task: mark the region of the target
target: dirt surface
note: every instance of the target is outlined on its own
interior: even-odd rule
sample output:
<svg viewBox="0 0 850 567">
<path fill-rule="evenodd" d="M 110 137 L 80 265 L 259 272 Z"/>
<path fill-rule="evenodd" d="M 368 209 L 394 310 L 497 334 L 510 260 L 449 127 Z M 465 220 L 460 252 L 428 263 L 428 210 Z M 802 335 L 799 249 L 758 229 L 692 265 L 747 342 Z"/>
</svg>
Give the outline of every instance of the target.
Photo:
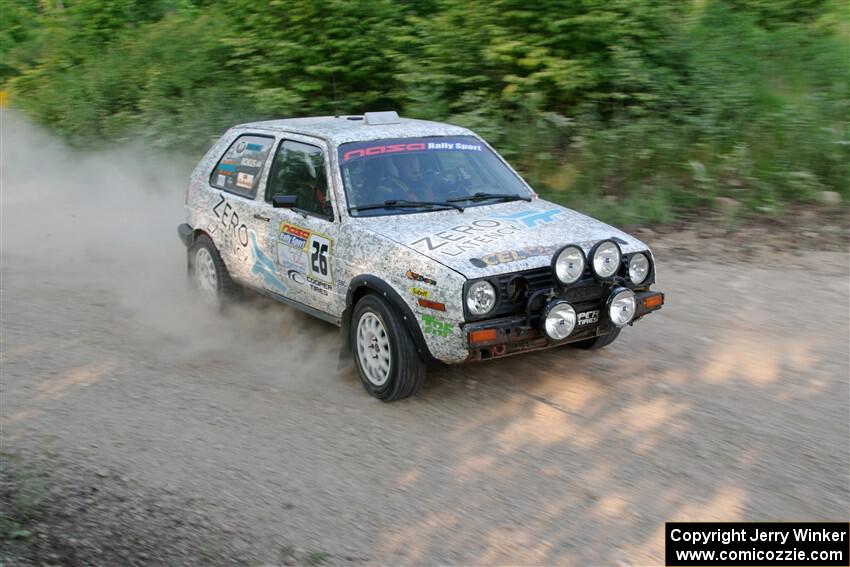
<svg viewBox="0 0 850 567">
<path fill-rule="evenodd" d="M 367 396 L 351 367 L 338 368 L 338 330 L 279 305 L 259 299 L 217 315 L 198 306 L 185 286 L 185 257 L 175 231 L 183 198 L 172 186 L 186 172 L 175 166 L 154 167 L 133 148 L 92 157 L 77 154 L 7 118 L 3 135 L 2 276 L 2 441 L 4 453 L 3 505 L 15 501 L 15 478 L 44 478 L 28 535 L 0 545 L 8 563 L 126 564 L 485 564 L 661 564 L 665 520 L 847 520 L 850 507 L 850 406 L 848 254 L 842 241 L 830 251 L 804 246 L 787 249 L 770 238 L 800 239 L 773 234 L 755 243 L 710 235 L 640 235 L 658 246 L 659 288 L 669 294 L 666 308 L 625 331 L 612 347 L 593 353 L 567 348 L 433 371 L 423 392 L 413 399 L 386 405 Z"/>
</svg>

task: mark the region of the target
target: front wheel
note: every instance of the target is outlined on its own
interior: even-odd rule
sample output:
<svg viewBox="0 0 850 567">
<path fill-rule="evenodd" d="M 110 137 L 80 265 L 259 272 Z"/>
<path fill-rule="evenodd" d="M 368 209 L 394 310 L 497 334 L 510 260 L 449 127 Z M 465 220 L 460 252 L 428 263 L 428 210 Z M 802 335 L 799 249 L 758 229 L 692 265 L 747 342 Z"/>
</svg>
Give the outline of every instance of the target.
<svg viewBox="0 0 850 567">
<path fill-rule="evenodd" d="M 384 300 L 374 295 L 367 295 L 356 304 L 352 319 L 351 335 L 357 368 L 363 385 L 370 394 L 383 401 L 394 401 L 408 397 L 416 393 L 425 381 L 426 365 L 418 354 L 412 339 L 396 313 Z"/>
<path fill-rule="evenodd" d="M 605 335 L 600 336 L 574 343 L 573 346 L 588 350 L 596 350 L 604 347 L 614 342 L 619 335 L 622 328 L 615 327 Z"/>
</svg>

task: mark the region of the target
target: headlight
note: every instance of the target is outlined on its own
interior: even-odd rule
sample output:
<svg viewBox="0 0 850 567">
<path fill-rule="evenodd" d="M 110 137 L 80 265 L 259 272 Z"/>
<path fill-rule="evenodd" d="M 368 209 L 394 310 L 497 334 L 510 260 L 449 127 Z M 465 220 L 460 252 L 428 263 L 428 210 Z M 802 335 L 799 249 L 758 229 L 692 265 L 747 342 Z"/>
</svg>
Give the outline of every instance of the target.
<svg viewBox="0 0 850 567">
<path fill-rule="evenodd" d="M 609 320 L 617 327 L 621 327 L 629 323 L 635 315 L 636 307 L 636 301 L 634 292 L 626 288 L 617 288 L 612 293 L 608 301 Z"/>
<path fill-rule="evenodd" d="M 494 308 L 496 300 L 496 293 L 494 288 L 487 280 L 482 280 L 470 285 L 467 291 L 466 302 L 467 307 L 470 313 L 476 316 L 480 316 L 489 312 Z"/>
<path fill-rule="evenodd" d="M 571 284 L 578 280 L 584 272 L 585 266 L 585 259 L 583 251 L 578 246 L 570 245 L 560 250 L 556 255 L 553 264 L 553 269 L 556 279 L 562 284 L 566 285 Z"/>
<path fill-rule="evenodd" d="M 558 341 L 567 338 L 575 328 L 577 316 L 573 307 L 565 301 L 556 300 L 549 303 L 544 310 L 542 319 L 543 323 L 542 328 L 543 333 L 550 339 Z"/>
<path fill-rule="evenodd" d="M 612 241 L 602 241 L 595 246 L 592 252 L 592 269 L 597 276 L 604 279 L 609 278 L 617 273 L 620 266 L 621 255 L 618 245 Z"/>
<path fill-rule="evenodd" d="M 628 269 L 629 279 L 635 284 L 642 284 L 646 279 L 649 272 L 649 261 L 646 255 L 642 253 L 638 253 L 631 256 Z"/>
</svg>

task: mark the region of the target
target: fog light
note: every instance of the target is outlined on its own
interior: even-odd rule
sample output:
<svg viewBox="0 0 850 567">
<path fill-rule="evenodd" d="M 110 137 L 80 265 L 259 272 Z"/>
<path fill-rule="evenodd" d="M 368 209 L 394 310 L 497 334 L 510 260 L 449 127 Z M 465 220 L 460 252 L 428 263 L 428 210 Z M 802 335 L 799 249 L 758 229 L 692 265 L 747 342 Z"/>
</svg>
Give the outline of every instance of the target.
<svg viewBox="0 0 850 567">
<path fill-rule="evenodd" d="M 577 318 L 575 310 L 568 302 L 560 300 L 556 300 L 550 302 L 543 311 L 542 318 L 542 332 L 551 340 L 559 341 L 566 338 L 571 334 L 575 327 Z"/>
<path fill-rule="evenodd" d="M 617 288 L 611 294 L 608 301 L 608 307 L 609 319 L 616 327 L 621 327 L 627 324 L 633 319 L 636 309 L 636 301 L 634 292 L 626 288 Z"/>
</svg>

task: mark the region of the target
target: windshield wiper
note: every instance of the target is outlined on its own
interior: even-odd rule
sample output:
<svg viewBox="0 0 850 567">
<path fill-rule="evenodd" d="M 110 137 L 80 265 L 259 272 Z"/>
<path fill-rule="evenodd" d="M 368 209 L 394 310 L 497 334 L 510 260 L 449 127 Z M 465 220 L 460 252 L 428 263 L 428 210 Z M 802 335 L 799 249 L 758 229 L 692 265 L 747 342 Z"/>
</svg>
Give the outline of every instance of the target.
<svg viewBox="0 0 850 567">
<path fill-rule="evenodd" d="M 429 208 L 439 207 L 456 209 L 462 212 L 464 208 L 452 202 L 448 201 L 437 202 L 421 201 L 395 200 L 387 200 L 382 203 L 377 203 L 359 206 L 350 207 L 348 211 L 362 211 L 379 209 L 402 208 Z"/>
<path fill-rule="evenodd" d="M 500 199 L 504 201 L 515 201 L 519 200 L 531 202 L 531 197 L 517 194 L 504 194 L 484 192 L 477 192 L 474 195 L 449 199 L 446 202 L 478 201 L 494 199 Z"/>
</svg>

